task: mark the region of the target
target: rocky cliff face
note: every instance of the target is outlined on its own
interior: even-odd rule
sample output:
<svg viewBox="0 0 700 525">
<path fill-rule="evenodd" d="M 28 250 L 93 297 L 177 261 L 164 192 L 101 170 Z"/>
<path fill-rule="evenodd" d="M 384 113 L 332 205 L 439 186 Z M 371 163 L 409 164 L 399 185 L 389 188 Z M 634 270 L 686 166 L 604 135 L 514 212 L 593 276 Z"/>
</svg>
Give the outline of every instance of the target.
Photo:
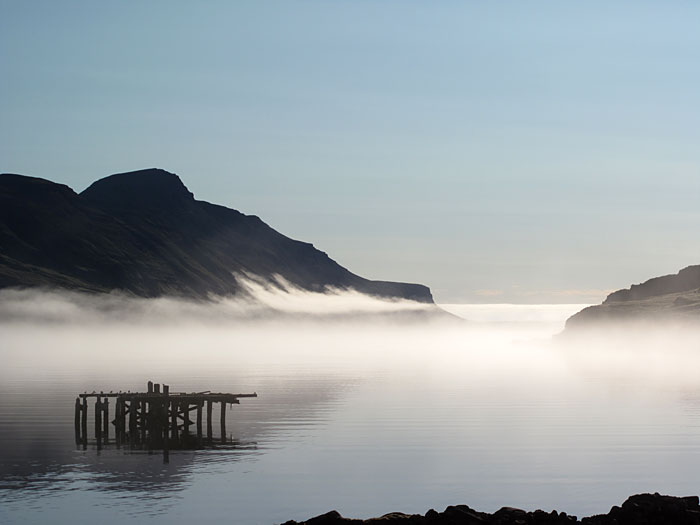
<svg viewBox="0 0 700 525">
<path fill-rule="evenodd" d="M 95 292 L 121 291 L 143 297 L 169 295 L 204 298 L 212 294 L 223 295 L 240 293 L 241 287 L 235 275 L 254 275 L 265 280 L 280 276 L 293 285 L 307 290 L 322 291 L 328 287 L 356 290 L 371 295 L 432 303 L 431 291 L 423 285 L 367 280 L 348 271 L 310 244 L 290 239 L 271 228 L 258 217 L 245 215 L 235 210 L 196 200 L 176 175 L 160 169 L 149 169 L 109 176 L 96 182 L 80 194 L 65 186 L 42 179 L 10 174 L 0 175 L 0 287 L 49 287 Z"/>
<path fill-rule="evenodd" d="M 632 321 L 667 321 L 696 324 L 700 322 L 700 264 L 682 269 L 676 274 L 654 278 L 640 284 L 633 285 L 628 289 L 623 289 L 610 294 L 601 305 L 588 307 L 567 320 L 566 328 L 568 332 L 594 326 L 609 325 Z"/>
</svg>

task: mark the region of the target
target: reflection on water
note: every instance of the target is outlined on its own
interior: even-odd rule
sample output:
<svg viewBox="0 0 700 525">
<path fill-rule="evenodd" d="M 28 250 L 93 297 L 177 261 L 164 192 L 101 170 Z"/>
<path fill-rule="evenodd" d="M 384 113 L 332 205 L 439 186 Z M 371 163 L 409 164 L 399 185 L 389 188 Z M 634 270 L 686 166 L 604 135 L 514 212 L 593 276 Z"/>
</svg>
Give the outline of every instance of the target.
<svg viewBox="0 0 700 525">
<path fill-rule="evenodd" d="M 367 517 L 393 511 L 420 512 L 461 502 L 491 512 L 503 505 L 566 509 L 580 515 L 602 512 L 634 492 L 697 493 L 697 473 L 700 469 L 700 381 L 693 344 L 664 349 L 663 359 L 651 350 L 618 343 L 614 353 L 600 347 L 566 350 L 552 345 L 550 338 L 576 306 L 516 311 L 469 307 L 476 323 L 421 326 L 265 322 L 231 328 L 174 324 L 170 327 L 108 325 L 36 326 L 4 325 L 0 355 L 0 523 L 121 523 L 127 520 L 169 523 L 224 520 L 237 523 L 270 523 L 301 519 L 335 508 L 345 515 Z M 75 449 L 74 402 L 77 391 L 140 390 L 149 378 L 158 378 L 184 391 L 257 392 L 259 396 L 228 411 L 227 430 L 235 445 L 229 448 L 170 451 L 170 463 L 164 464 L 160 454 L 89 443 L 86 450 Z"/>
</svg>

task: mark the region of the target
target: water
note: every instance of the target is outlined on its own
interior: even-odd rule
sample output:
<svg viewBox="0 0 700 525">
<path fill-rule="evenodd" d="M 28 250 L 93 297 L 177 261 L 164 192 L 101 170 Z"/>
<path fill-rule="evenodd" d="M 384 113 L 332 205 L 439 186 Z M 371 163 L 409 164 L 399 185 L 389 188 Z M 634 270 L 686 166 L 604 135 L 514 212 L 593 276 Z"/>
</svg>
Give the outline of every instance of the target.
<svg viewBox="0 0 700 525">
<path fill-rule="evenodd" d="M 700 493 L 700 377 L 693 353 L 667 348 L 663 356 L 636 348 L 561 350 L 550 341 L 578 305 L 517 307 L 447 305 L 447 309 L 476 321 L 466 326 L 288 321 L 282 322 L 236 323 L 227 327 L 202 323 L 142 324 L 5 324 L 0 327 L 0 523 L 189 523 L 193 522 L 270 523 L 304 519 L 335 508 L 346 516 L 365 518 L 393 511 L 421 512 L 461 502 L 490 513 L 503 505 L 562 510 L 581 516 L 604 512 L 633 493 L 655 491 L 679 495 Z M 73 429 L 73 405 L 76 393 L 95 390 L 144 390 L 148 379 L 169 384 L 174 391 L 258 392 L 257 399 L 244 399 L 228 413 L 227 429 L 236 441 L 232 448 L 171 452 L 169 465 L 159 455 L 90 446 L 85 451 L 75 448 Z"/>
</svg>

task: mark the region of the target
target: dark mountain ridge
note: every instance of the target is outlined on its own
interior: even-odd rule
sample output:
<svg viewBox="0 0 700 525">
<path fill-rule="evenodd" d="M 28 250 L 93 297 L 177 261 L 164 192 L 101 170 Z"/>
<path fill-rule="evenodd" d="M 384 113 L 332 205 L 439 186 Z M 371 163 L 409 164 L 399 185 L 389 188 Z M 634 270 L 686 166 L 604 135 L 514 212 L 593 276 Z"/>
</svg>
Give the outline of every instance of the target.
<svg viewBox="0 0 700 525">
<path fill-rule="evenodd" d="M 0 174 L 0 287 L 51 287 L 93 292 L 120 291 L 142 297 L 170 295 L 195 298 L 242 293 L 243 289 L 237 276 L 250 275 L 269 280 L 279 276 L 293 285 L 310 291 L 323 291 L 329 287 L 354 290 L 374 296 L 433 303 L 430 290 L 424 285 L 367 280 L 348 271 L 310 244 L 290 239 L 267 225 L 259 217 L 246 215 L 232 209 L 196 200 L 177 176 L 159 168 L 112 175 L 99 180 L 78 195 L 67 186 L 43 179 L 12 174 Z"/>
</svg>

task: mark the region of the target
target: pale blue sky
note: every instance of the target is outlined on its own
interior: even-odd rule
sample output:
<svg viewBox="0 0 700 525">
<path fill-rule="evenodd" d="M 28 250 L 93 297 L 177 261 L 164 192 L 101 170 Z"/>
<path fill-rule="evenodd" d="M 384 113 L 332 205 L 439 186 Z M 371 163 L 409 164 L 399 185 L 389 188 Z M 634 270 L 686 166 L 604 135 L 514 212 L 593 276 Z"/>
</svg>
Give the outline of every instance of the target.
<svg viewBox="0 0 700 525">
<path fill-rule="evenodd" d="M 178 173 L 196 197 L 255 214 L 288 236 L 312 242 L 352 271 L 371 278 L 420 282 L 431 286 L 438 301 L 539 302 L 598 302 L 606 291 L 700 262 L 700 4 L 689 1 L 512 2 L 400 1 L 45 2 L 0 0 L 0 170 L 49 178 L 81 190 L 98 177 L 133 169 L 158 166 Z"/>
</svg>

